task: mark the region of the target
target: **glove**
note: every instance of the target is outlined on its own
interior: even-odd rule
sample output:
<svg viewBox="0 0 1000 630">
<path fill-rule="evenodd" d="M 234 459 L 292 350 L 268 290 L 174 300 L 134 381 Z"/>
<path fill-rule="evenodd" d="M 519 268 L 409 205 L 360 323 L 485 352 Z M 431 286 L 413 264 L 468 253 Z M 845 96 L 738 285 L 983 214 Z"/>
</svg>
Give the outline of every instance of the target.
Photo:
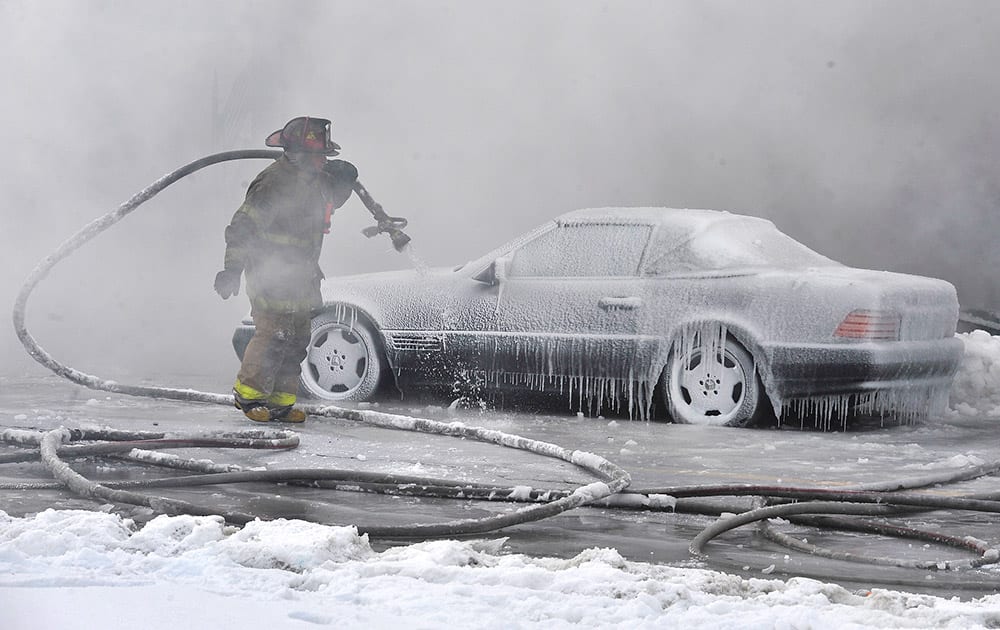
<svg viewBox="0 0 1000 630">
<path fill-rule="evenodd" d="M 238 294 L 240 286 L 242 269 L 225 269 L 217 273 L 214 283 L 214 289 L 223 299 L 227 299 L 232 296 Z"/>
</svg>

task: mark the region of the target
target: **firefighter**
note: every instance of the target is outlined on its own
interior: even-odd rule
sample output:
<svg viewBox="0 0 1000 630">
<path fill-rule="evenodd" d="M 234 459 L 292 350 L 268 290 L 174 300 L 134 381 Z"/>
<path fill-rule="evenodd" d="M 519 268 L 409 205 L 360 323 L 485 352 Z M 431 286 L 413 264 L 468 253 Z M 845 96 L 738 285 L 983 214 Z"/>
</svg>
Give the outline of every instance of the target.
<svg viewBox="0 0 1000 630">
<path fill-rule="evenodd" d="M 246 273 L 246 289 L 256 330 L 246 349 L 234 387 L 234 405 L 253 421 L 303 422 L 307 414 L 295 407 L 301 364 L 306 355 L 312 314 L 321 304 L 320 283 L 324 276 L 318 264 L 324 235 L 329 233 L 332 214 L 348 200 L 357 179 L 357 169 L 347 161 L 326 159 L 339 153 L 340 147 L 330 139 L 330 120 L 308 117 L 296 117 L 266 139 L 266 146 L 284 148 L 283 155 L 259 174 L 250 184 L 244 201 L 225 230 L 226 249 L 223 270 L 216 275 L 214 287 L 224 300 L 239 293 L 241 274 Z"/>
</svg>

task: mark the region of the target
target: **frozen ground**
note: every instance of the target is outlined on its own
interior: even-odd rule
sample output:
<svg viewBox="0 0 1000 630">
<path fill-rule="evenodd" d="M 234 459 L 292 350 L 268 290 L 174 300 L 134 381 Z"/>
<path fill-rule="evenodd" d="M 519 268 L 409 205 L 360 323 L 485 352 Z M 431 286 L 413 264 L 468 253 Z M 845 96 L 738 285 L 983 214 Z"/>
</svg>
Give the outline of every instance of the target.
<svg viewBox="0 0 1000 630">
<path fill-rule="evenodd" d="M 689 540 L 714 519 L 690 515 L 581 508 L 548 520 L 473 539 L 405 543 L 369 540 L 347 524 L 427 522 L 515 509 L 511 504 L 398 498 L 260 484 L 248 487 L 213 487 L 178 494 L 188 500 L 245 507 L 270 518 L 236 530 L 211 517 L 151 517 L 143 511 L 104 507 L 60 491 L 0 491 L 0 628 L 211 628 L 360 627 L 794 627 L 999 627 L 1000 597 L 990 585 L 1000 583 L 1000 568 L 957 572 L 894 570 L 814 559 L 758 539 L 747 526 L 709 543 L 707 559 L 693 560 L 685 551 Z M 634 488 L 684 484 L 753 482 L 832 486 L 885 479 L 901 479 L 1000 459 L 996 425 L 1000 420 L 1000 339 L 980 332 L 964 335 L 966 358 L 945 417 L 906 427 L 859 426 L 845 432 L 731 430 L 576 416 L 451 410 L 437 406 L 383 405 L 383 409 L 498 429 L 602 455 L 630 471 Z M 465 479 L 519 486 L 572 488 L 590 479 L 570 464 L 476 442 L 387 430 L 336 420 L 316 420 L 301 427 L 301 447 L 290 452 L 191 451 L 185 455 L 247 466 L 346 468 Z M 247 428 L 235 412 L 222 408 L 107 396 L 48 378 L 0 378 L 0 425 L 7 427 L 109 426 L 139 430 L 193 431 Z M 907 557 L 954 558 L 963 552 L 884 538 L 788 530 L 828 547 Z M 991 516 L 937 512 L 919 515 L 918 526 L 1000 543 Z M 158 475 L 87 460 L 73 466 L 91 478 Z M 5 479 L 45 476 L 35 464 L 0 466 Z M 993 491 L 996 478 L 988 477 L 939 492 Z M 822 582 L 795 574 L 825 575 Z"/>
</svg>

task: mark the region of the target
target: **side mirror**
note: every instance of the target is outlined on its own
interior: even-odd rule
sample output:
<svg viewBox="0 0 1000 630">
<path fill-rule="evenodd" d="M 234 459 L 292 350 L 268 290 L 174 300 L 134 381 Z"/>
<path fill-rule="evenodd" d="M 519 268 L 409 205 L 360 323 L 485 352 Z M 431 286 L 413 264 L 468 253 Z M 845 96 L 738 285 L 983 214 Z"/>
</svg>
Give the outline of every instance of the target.
<svg viewBox="0 0 1000 630">
<path fill-rule="evenodd" d="M 508 271 L 510 260 L 508 257 L 500 257 L 493 262 L 493 273 L 496 283 L 499 284 L 507 280 L 508 276 Z"/>
<path fill-rule="evenodd" d="M 509 265 L 509 258 L 505 257 L 500 257 L 495 260 L 486 268 L 474 277 L 474 279 L 490 286 L 495 286 L 503 282 L 507 279 L 507 273 Z"/>
</svg>

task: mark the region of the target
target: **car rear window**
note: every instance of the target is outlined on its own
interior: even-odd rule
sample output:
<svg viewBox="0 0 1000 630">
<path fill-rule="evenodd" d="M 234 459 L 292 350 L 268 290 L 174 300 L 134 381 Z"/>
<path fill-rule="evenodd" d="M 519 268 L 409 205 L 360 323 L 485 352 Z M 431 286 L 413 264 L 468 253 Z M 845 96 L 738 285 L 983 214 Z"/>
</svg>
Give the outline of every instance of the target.
<svg viewBox="0 0 1000 630">
<path fill-rule="evenodd" d="M 661 230 L 655 239 L 645 269 L 646 275 L 653 275 L 750 267 L 771 267 L 794 268 L 838 265 L 840 264 L 816 252 L 781 232 L 768 221 L 733 217 L 728 219 L 715 222 L 700 229 L 686 234 L 679 234 L 674 231 Z"/>
</svg>

